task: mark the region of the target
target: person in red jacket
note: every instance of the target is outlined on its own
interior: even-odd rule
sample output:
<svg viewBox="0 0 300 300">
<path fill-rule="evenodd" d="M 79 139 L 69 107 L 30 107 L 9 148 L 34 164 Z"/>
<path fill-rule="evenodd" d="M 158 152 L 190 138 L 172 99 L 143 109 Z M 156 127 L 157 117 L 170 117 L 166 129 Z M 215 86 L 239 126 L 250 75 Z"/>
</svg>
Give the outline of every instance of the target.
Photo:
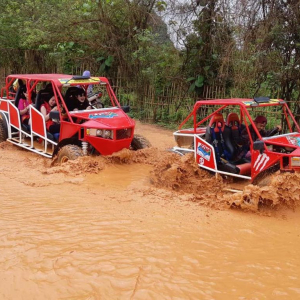
<svg viewBox="0 0 300 300">
<path fill-rule="evenodd" d="M 60 131 L 60 124 L 55 122 L 51 119 L 50 118 L 50 112 L 53 111 L 58 111 L 58 109 L 56 105 L 55 97 L 56 96 L 52 95 L 48 102 L 46 101 L 42 104 L 40 110 L 43 115 L 44 115 L 46 124 L 47 131 L 48 131 L 52 134 L 59 133 Z"/>
</svg>

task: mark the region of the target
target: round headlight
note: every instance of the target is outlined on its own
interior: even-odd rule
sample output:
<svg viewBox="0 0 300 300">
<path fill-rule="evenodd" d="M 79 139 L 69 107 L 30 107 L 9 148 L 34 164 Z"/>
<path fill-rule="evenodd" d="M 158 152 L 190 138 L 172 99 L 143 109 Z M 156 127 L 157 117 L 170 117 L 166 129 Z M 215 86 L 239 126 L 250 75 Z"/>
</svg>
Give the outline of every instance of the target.
<svg viewBox="0 0 300 300">
<path fill-rule="evenodd" d="M 109 138 L 111 135 L 111 131 L 109 130 L 105 130 L 104 133 L 104 137 Z"/>
<path fill-rule="evenodd" d="M 103 131 L 100 129 L 99 128 L 96 132 L 97 137 L 98 136 L 102 136 Z"/>
</svg>

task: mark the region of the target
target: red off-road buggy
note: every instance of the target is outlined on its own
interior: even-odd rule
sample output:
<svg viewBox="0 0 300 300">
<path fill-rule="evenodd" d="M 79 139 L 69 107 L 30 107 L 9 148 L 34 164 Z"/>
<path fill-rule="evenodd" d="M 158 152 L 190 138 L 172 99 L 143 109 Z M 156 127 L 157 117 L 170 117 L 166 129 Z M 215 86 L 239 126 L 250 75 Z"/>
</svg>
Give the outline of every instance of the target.
<svg viewBox="0 0 300 300">
<path fill-rule="evenodd" d="M 149 147 L 150 143 L 142 136 L 134 135 L 135 121 L 127 115 L 129 107 L 121 107 L 107 78 L 101 77 L 89 77 L 60 74 L 18 74 L 7 76 L 5 86 L 1 89 L 0 108 L 0 142 L 6 141 L 44 156 L 51 158 L 57 155 L 58 162 L 62 162 L 92 153 L 98 153 L 102 155 L 109 155 L 124 148 L 136 150 Z M 60 123 L 60 133 L 53 135 L 46 131 L 44 115 L 40 111 L 41 105 L 50 94 L 54 94 L 58 112 L 50 112 L 50 118 Z M 88 87 L 92 87 L 94 95 L 85 95 L 94 101 L 90 104 L 94 109 L 76 111 L 70 111 L 69 107 L 74 98 L 74 93 L 79 87 L 87 91 Z M 29 99 L 32 104 L 29 109 L 30 119 L 30 126 L 25 128 L 21 121 L 18 105 L 20 98 L 22 85 L 26 85 Z"/>
<path fill-rule="evenodd" d="M 258 179 L 261 175 L 278 170 L 292 172 L 300 170 L 300 128 L 286 102 L 280 99 L 270 99 L 266 97 L 260 97 L 252 99 L 221 99 L 202 101 L 196 102 L 193 110 L 182 123 L 174 134 L 177 145 L 172 150 L 182 155 L 189 152 L 194 152 L 195 159 L 199 167 L 217 173 L 251 180 L 252 182 Z M 262 137 L 257 129 L 254 120 L 257 115 L 265 115 L 268 119 L 268 124 L 269 128 L 273 128 L 276 124 L 281 124 L 282 128 L 282 132 L 266 137 Z M 250 145 L 243 145 L 238 143 L 241 139 L 241 132 L 249 133 Z M 254 141 L 249 130 L 251 124 L 259 139 Z"/>
</svg>

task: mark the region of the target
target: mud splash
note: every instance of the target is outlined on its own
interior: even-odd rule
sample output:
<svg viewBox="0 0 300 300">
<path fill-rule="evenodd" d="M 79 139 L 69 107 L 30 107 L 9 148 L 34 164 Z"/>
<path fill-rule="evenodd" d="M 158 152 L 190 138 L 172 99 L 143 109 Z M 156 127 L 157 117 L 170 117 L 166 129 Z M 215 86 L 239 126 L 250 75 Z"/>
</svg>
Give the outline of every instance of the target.
<svg viewBox="0 0 300 300">
<path fill-rule="evenodd" d="M 51 174 L 60 173 L 77 175 L 89 173 L 93 174 L 97 174 L 102 170 L 105 168 L 106 164 L 105 165 L 105 160 L 101 157 L 93 157 L 83 156 L 85 157 L 80 157 L 76 160 L 73 161 L 71 160 L 61 165 L 56 165 L 43 171 L 43 174 Z"/>
<path fill-rule="evenodd" d="M 300 206 L 300 173 L 287 173 L 281 174 L 277 172 L 277 173 L 272 176 L 271 179 L 270 185 L 262 187 L 251 185 L 246 186 L 242 192 L 229 196 L 229 205 L 240 208 L 253 211 L 257 211 L 261 207 L 269 207 L 274 209 L 278 209 L 282 207 L 287 208 L 294 210 Z"/>
<path fill-rule="evenodd" d="M 177 158 L 178 160 L 178 155 L 172 153 L 165 150 L 161 150 L 157 148 L 153 147 L 149 148 L 136 151 L 132 151 L 127 149 L 124 149 L 109 156 L 104 157 L 105 161 L 109 163 L 113 163 L 128 164 L 137 163 L 146 164 L 150 165 L 155 166 L 161 163 L 161 161 L 165 161 L 168 160 L 172 161 L 176 159 Z"/>
<path fill-rule="evenodd" d="M 239 208 L 253 212 L 258 211 L 262 208 L 268 208 L 272 210 L 277 210 L 281 208 L 286 208 L 294 210 L 300 205 L 300 189 L 299 184 L 300 178 L 300 174 L 292 174 L 288 173 L 284 174 L 277 173 L 272 176 L 269 186 L 260 187 L 252 184 L 248 184 L 243 188 L 242 192 L 233 194 L 226 191 L 228 187 L 228 182 L 223 180 L 221 176 L 217 177 L 205 170 L 199 168 L 195 162 L 192 154 L 182 156 L 169 152 L 155 148 L 150 148 L 137 151 L 132 151 L 125 149 L 110 156 L 102 157 L 82 157 L 75 161 L 69 161 L 63 165 L 47 168 L 41 173 L 46 174 L 53 174 L 62 173 L 66 175 L 76 175 L 97 174 L 108 167 L 115 165 L 124 165 L 141 164 L 153 166 L 149 175 L 152 186 L 144 193 L 154 194 L 157 192 L 153 188 L 172 191 L 175 195 L 189 201 L 193 201 L 205 206 L 220 210 L 226 210 L 229 208 Z"/>
<path fill-rule="evenodd" d="M 88 173 L 98 173 L 102 170 L 111 165 L 120 165 L 143 164 L 152 166 L 152 170 L 150 173 L 150 181 L 153 187 L 170 190 L 174 193 L 178 194 L 187 194 L 190 201 L 197 201 L 201 204 L 215 207 L 215 203 L 227 204 L 226 200 L 221 197 L 223 195 L 221 191 L 224 186 L 222 178 L 217 178 L 206 171 L 199 168 L 195 162 L 192 154 L 182 156 L 169 152 L 160 150 L 156 148 L 150 148 L 137 151 L 132 151 L 125 149 L 109 156 L 101 157 L 82 157 L 75 161 L 70 161 L 61 166 L 57 166 L 46 170 L 47 174 L 61 173 L 68 174 L 75 173 L 76 175 Z M 222 199 L 221 201 L 215 200 L 216 197 Z"/>
<path fill-rule="evenodd" d="M 198 192 L 202 189 L 203 192 L 204 187 L 212 193 L 216 191 L 222 183 L 217 183 L 215 179 L 205 171 L 199 168 L 195 162 L 192 154 L 181 156 L 174 154 L 161 158 L 159 163 L 155 165 L 151 178 L 154 185 L 160 187 L 170 188 L 179 192 L 183 192 L 192 193 Z"/>
</svg>

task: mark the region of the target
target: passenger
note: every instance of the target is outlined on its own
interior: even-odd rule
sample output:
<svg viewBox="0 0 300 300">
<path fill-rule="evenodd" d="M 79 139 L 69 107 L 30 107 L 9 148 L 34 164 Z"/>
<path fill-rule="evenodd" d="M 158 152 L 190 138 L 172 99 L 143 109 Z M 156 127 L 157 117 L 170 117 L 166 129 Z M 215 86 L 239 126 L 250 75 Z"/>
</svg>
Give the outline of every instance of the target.
<svg viewBox="0 0 300 300">
<path fill-rule="evenodd" d="M 29 130 L 29 123 L 30 118 L 29 111 L 29 107 L 30 103 L 29 102 L 27 89 L 25 85 L 24 84 L 21 88 L 21 94 L 20 99 L 18 104 L 18 108 L 20 113 L 21 119 L 22 124 L 26 127 L 27 130 Z"/>
<path fill-rule="evenodd" d="M 78 88 L 76 91 L 74 95 L 75 95 L 74 111 L 79 110 L 83 110 L 90 109 L 92 108 L 89 102 L 86 97 L 85 92 L 82 88 Z"/>
<path fill-rule="evenodd" d="M 53 95 L 54 91 L 53 93 L 52 83 L 47 83 L 44 88 L 43 88 L 38 92 L 36 97 L 37 101 L 41 102 L 42 104 L 43 102 L 48 100 L 49 95 Z"/>
<path fill-rule="evenodd" d="M 16 93 L 18 89 L 18 88 L 22 86 L 25 86 L 25 84 L 23 80 L 21 79 L 16 79 L 13 83 L 13 88 Z"/>
<path fill-rule="evenodd" d="M 59 133 L 60 131 L 60 124 L 56 122 L 55 122 L 51 119 L 50 118 L 50 112 L 53 111 L 58 111 L 58 109 L 56 105 L 55 96 L 53 95 L 54 96 L 50 96 L 50 98 L 48 102 L 46 100 L 41 106 L 40 112 L 44 115 L 46 124 L 47 131 L 51 133 L 52 134 Z"/>
<path fill-rule="evenodd" d="M 267 118 L 264 116 L 260 115 L 255 118 L 254 122 L 258 131 L 262 137 L 268 137 L 274 135 L 279 132 L 281 132 L 282 128 L 281 125 L 278 125 L 274 128 L 270 130 L 265 130 L 265 129 L 267 122 Z M 250 138 L 248 134 L 247 128 L 244 128 L 244 129 L 241 134 L 242 136 L 243 144 L 248 146 L 248 151 L 250 148 Z M 257 140 L 258 136 L 255 131 L 252 125 L 249 126 L 249 131 L 253 142 Z M 250 159 L 250 152 L 249 150 L 245 157 Z"/>
<path fill-rule="evenodd" d="M 9 90 L 9 96 L 14 97 L 15 97 L 19 87 L 24 86 L 25 84 L 23 80 L 21 79 L 16 79 L 10 87 Z"/>
</svg>

